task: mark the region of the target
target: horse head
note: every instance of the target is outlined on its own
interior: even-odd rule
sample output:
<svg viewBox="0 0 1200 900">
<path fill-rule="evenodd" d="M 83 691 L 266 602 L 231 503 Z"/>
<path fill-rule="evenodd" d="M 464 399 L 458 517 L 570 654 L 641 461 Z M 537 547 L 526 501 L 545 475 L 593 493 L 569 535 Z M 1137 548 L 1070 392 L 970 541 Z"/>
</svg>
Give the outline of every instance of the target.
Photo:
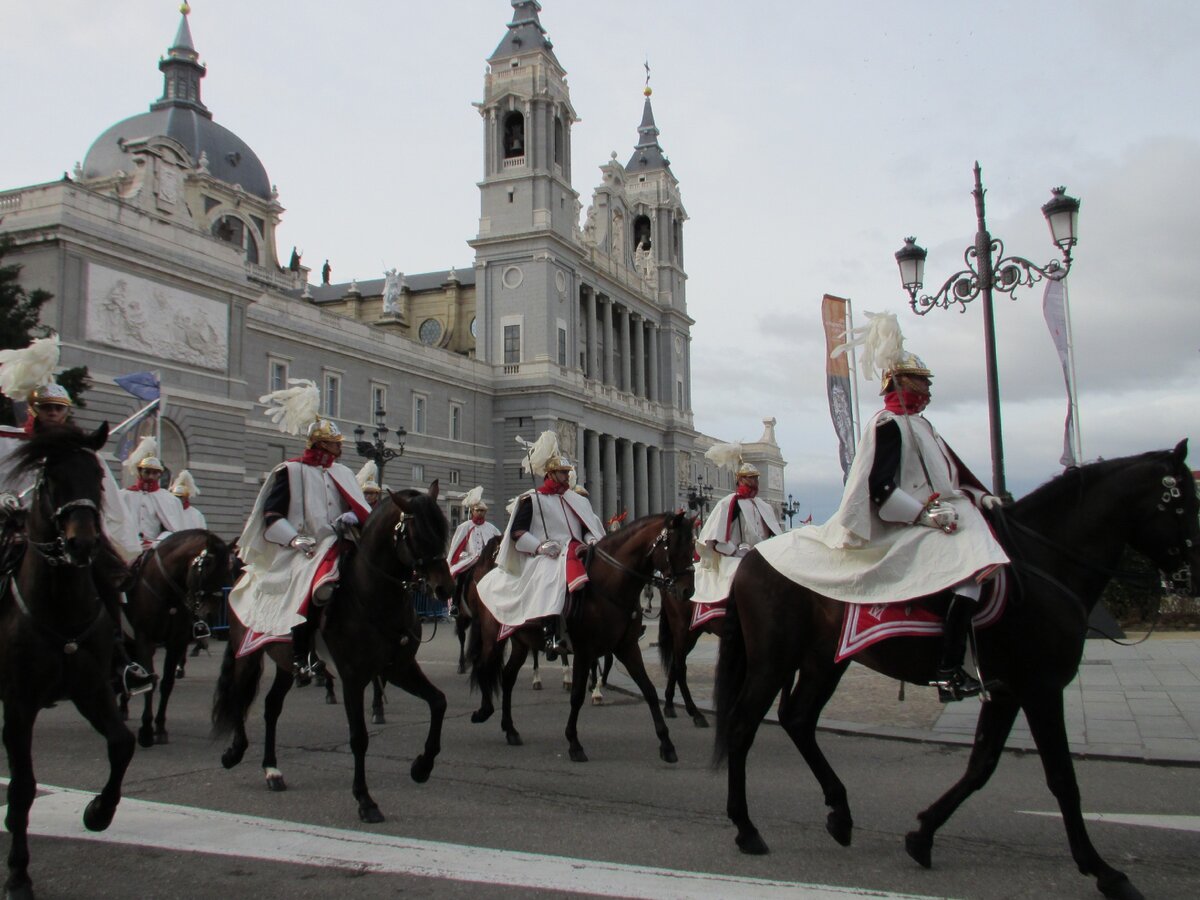
<svg viewBox="0 0 1200 900">
<path fill-rule="evenodd" d="M 684 510 L 665 514 L 663 526 L 650 551 L 650 556 L 656 572 L 661 578 L 660 589 L 675 591 L 681 600 L 687 601 L 694 592 L 694 534 L 692 521 Z"/>
<path fill-rule="evenodd" d="M 635 576 L 666 591 L 678 591 L 685 599 L 694 591 L 693 538 L 691 523 L 684 512 L 646 515 L 602 538 L 596 546 L 596 554 L 609 568 L 617 572 Z M 593 570 L 589 564 L 589 576 L 593 576 Z"/>
<path fill-rule="evenodd" d="M 454 584 L 446 557 L 446 549 L 450 537 L 448 520 L 438 504 L 439 482 L 435 479 L 426 493 L 414 490 L 389 491 L 390 504 L 381 517 L 372 516 L 369 521 L 373 524 L 377 518 L 390 532 L 390 539 L 398 559 L 410 573 L 410 580 L 423 582 L 432 587 L 439 599 L 446 600 L 453 594 Z"/>
<path fill-rule="evenodd" d="M 1148 476 L 1150 483 L 1138 493 L 1142 500 L 1136 511 L 1129 511 L 1135 524 L 1129 539 L 1131 546 L 1151 559 L 1169 582 L 1172 590 L 1194 596 L 1200 595 L 1200 515 L 1195 478 L 1186 464 L 1187 442 L 1185 438 L 1172 450 L 1149 455 Z"/>
<path fill-rule="evenodd" d="M 103 481 L 102 464 L 96 454 L 107 440 L 108 426 L 104 423 L 90 434 L 74 426 L 53 427 L 38 431 L 15 452 L 16 473 L 34 472 L 36 477 L 28 519 L 30 546 L 52 565 L 88 566 L 98 550 L 102 532 L 100 526 Z"/>
</svg>

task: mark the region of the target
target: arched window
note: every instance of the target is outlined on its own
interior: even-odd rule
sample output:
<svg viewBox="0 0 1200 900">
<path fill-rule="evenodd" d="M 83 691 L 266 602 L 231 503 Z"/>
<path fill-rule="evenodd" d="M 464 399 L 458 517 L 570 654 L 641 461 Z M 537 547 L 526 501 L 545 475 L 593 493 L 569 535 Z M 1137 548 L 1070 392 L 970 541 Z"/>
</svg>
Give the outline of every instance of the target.
<svg viewBox="0 0 1200 900">
<path fill-rule="evenodd" d="M 505 117 L 503 127 L 503 147 L 505 160 L 525 156 L 525 126 L 523 113 L 512 111 Z"/>
<path fill-rule="evenodd" d="M 652 248 L 651 235 L 652 228 L 649 217 L 645 215 L 640 215 L 635 218 L 633 225 L 634 245 L 634 249 L 644 249 L 648 250 Z"/>
<path fill-rule="evenodd" d="M 259 264 L 259 255 L 258 244 L 251 229 L 238 217 L 231 215 L 225 215 L 214 222 L 211 231 L 216 238 L 239 247 L 248 261 L 255 264 Z"/>
<path fill-rule="evenodd" d="M 556 116 L 554 122 L 554 161 L 561 169 L 564 159 L 564 147 L 565 143 L 563 122 L 561 116 Z"/>
</svg>

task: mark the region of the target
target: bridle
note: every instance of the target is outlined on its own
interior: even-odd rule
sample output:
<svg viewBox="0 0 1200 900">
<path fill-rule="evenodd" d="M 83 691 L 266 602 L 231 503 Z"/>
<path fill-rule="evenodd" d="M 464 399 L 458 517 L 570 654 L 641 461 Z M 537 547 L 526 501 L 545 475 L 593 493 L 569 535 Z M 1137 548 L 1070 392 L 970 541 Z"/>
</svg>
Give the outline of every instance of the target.
<svg viewBox="0 0 1200 900">
<path fill-rule="evenodd" d="M 408 579 L 400 579 L 400 583 L 405 590 L 416 588 L 424 589 L 428 584 L 427 572 L 439 563 L 445 563 L 446 557 L 444 549 L 433 555 L 422 557 L 416 552 L 410 522 L 415 518 L 414 514 L 401 510 L 397 521 L 392 530 L 392 544 L 398 558 L 403 561 L 406 556 L 410 562 L 405 563 L 409 570 Z"/>
<path fill-rule="evenodd" d="M 61 530 L 61 522 L 74 511 L 81 509 L 90 510 L 94 516 L 98 534 L 100 530 L 101 515 L 97 504 L 88 498 L 77 498 L 63 503 L 49 513 L 48 520 L 53 530 L 54 537 L 48 541 L 36 541 L 29 537 L 28 544 L 51 566 L 67 566 L 82 568 L 91 565 L 99 551 L 100 545 L 98 540 L 85 559 L 78 559 L 68 548 Z M 38 504 L 48 511 L 53 503 L 52 490 L 46 477 L 44 462 L 39 470 L 34 489 Z"/>
<path fill-rule="evenodd" d="M 224 594 L 221 588 L 205 591 L 205 582 L 208 568 L 218 561 L 207 545 L 189 561 L 186 576 L 182 585 L 173 580 L 163 562 L 159 546 L 155 546 L 151 552 L 157 571 L 172 591 L 183 597 L 183 601 L 195 616 L 200 616 L 202 600 L 206 595 L 216 598 Z M 151 582 L 143 578 L 141 582 L 152 595 L 161 602 L 168 602 L 166 598 L 156 590 Z"/>
<path fill-rule="evenodd" d="M 1188 592 L 1192 590 L 1194 574 L 1188 559 L 1189 553 L 1195 546 L 1187 526 L 1187 512 L 1179 482 L 1175 476 L 1167 475 L 1162 478 L 1163 492 L 1156 507 L 1156 511 L 1177 517 L 1180 528 L 1180 536 L 1178 544 L 1167 549 L 1167 557 L 1181 557 L 1180 567 L 1171 572 L 1163 572 L 1164 583 L 1178 592 Z M 1195 490 L 1189 478 L 1186 489 Z"/>
<path fill-rule="evenodd" d="M 649 576 L 625 564 L 597 545 L 591 546 L 589 553 L 603 560 L 610 565 L 625 573 L 657 588 L 664 593 L 679 593 L 678 580 L 686 575 L 694 573 L 694 564 L 690 558 L 687 566 L 677 571 L 672 566 L 670 556 L 671 535 L 673 530 L 665 523 L 642 559 L 650 562 L 653 570 Z M 655 555 L 659 550 L 663 551 L 664 564 L 660 565 L 655 560 Z"/>
</svg>

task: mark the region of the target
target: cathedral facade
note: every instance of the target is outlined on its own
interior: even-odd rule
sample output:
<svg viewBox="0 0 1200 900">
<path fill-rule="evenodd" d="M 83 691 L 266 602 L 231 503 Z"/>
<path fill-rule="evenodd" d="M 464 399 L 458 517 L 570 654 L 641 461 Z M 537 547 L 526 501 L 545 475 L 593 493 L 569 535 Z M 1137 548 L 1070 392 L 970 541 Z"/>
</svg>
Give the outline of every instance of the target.
<svg viewBox="0 0 1200 900">
<path fill-rule="evenodd" d="M 87 364 L 95 382 L 76 418 L 85 426 L 124 420 L 140 405 L 113 380 L 136 370 L 157 372 L 163 390 L 162 457 L 169 469 L 192 471 L 210 527 L 227 538 L 237 535 L 267 472 L 279 461 L 298 455 L 302 441 L 274 430 L 257 398 L 297 378 L 312 379 L 321 389 L 322 413 L 338 422 L 348 439 L 342 462 L 356 469 L 355 429 L 369 441 L 380 422 L 392 428 L 379 437 L 397 450 L 396 428 L 403 426 L 404 453 L 387 462 L 382 479 L 390 488 L 425 487 L 437 478 L 449 516 L 458 518 L 457 499 L 478 483 L 497 516 L 509 499 L 530 486 L 520 443 L 553 428 L 602 518 L 640 515 L 695 503 L 699 485 L 727 491 L 732 477 L 707 465 L 702 452 L 717 440 L 694 430 L 691 389 L 691 341 L 684 248 L 687 213 L 656 126 L 648 87 L 632 156 L 605 162 L 600 183 L 585 201 L 572 186 L 571 130 L 577 119 L 563 69 L 540 21 L 537 0 L 514 0 L 512 18 L 488 63 L 479 110 L 482 139 L 481 210 L 470 260 L 460 269 L 330 283 L 296 257 L 280 260 L 274 236 L 284 210 L 263 164 L 248 145 L 214 120 L 200 93 L 207 72 L 194 46 L 186 10 L 168 54 L 159 61 L 164 91 L 147 112 L 116 123 L 97 139 L 71 178 L 0 192 L 0 231 L 16 243 L 5 264 L 18 263 L 26 289 L 45 288 L 55 296 L 41 318 L 62 336 L 62 366 Z M 762 470 L 761 496 L 776 504 L 783 500 L 783 462 L 768 418 L 760 441 L 746 445 L 746 458 Z"/>
</svg>

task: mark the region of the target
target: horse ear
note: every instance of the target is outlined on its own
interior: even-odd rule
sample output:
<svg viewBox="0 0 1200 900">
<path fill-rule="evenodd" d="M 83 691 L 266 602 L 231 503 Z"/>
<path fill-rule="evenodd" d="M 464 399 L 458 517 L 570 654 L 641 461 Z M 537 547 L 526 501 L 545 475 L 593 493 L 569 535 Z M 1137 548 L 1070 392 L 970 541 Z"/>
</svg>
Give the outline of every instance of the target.
<svg viewBox="0 0 1200 900">
<path fill-rule="evenodd" d="M 1179 442 L 1174 449 L 1174 456 L 1179 463 L 1183 462 L 1187 455 L 1187 449 L 1188 439 L 1185 438 Z"/>
<path fill-rule="evenodd" d="M 434 479 L 431 483 L 428 492 L 429 497 L 433 500 L 437 500 L 439 493 L 439 479 Z"/>
<path fill-rule="evenodd" d="M 104 446 L 107 441 L 109 430 L 108 422 L 105 420 L 101 424 L 87 439 L 85 443 L 91 450 L 98 451 Z"/>
</svg>

